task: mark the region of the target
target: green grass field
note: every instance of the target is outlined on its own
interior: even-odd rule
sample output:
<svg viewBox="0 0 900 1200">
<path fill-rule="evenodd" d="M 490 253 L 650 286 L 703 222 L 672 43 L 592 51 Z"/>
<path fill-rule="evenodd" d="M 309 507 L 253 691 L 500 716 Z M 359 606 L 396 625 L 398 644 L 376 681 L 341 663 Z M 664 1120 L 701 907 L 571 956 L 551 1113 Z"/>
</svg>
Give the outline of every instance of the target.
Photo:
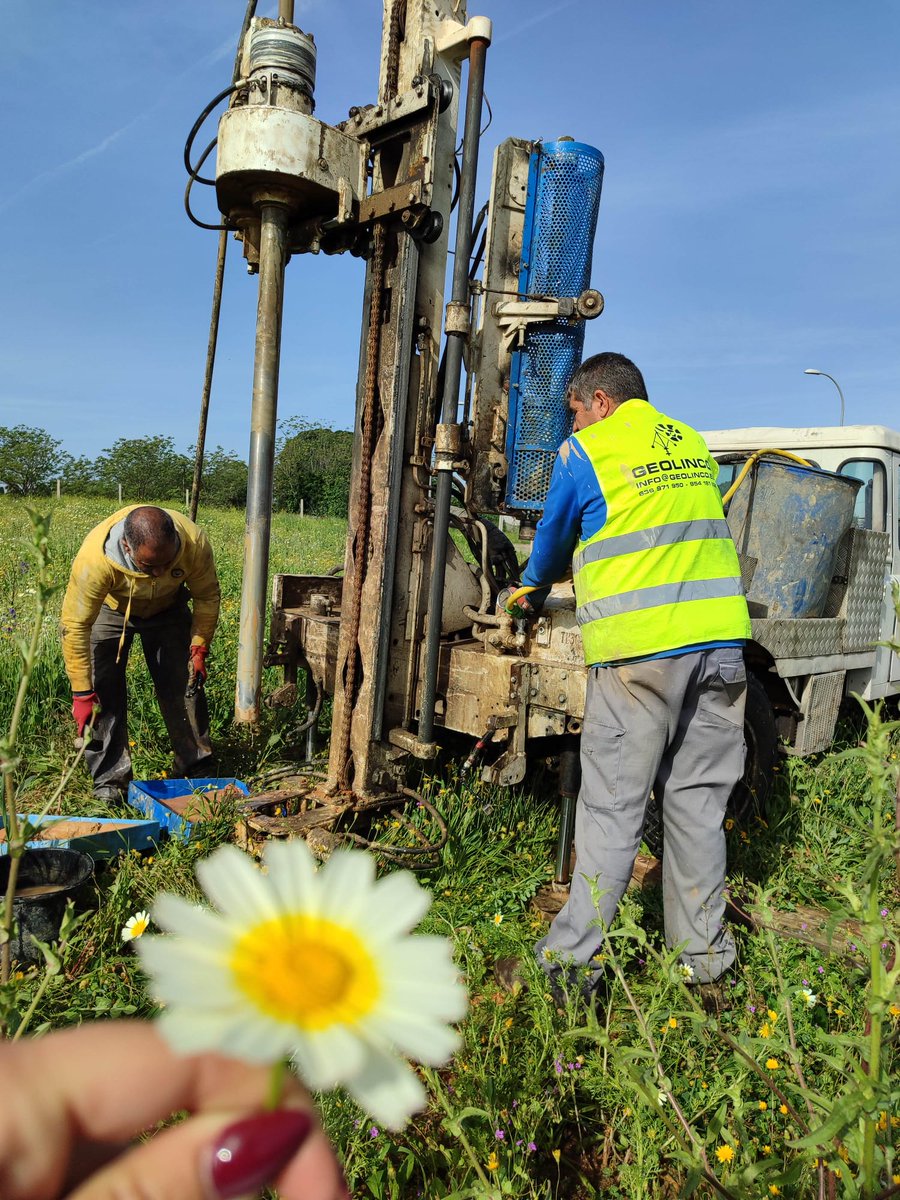
<svg viewBox="0 0 900 1200">
<path fill-rule="evenodd" d="M 844 755 L 814 761 L 784 760 L 767 818 L 729 833 L 732 896 L 763 915 L 763 928 L 738 928 L 739 961 L 727 1011 L 715 1020 L 700 1011 L 664 949 L 660 892 L 654 887 L 629 892 L 605 953 L 612 981 L 609 1003 L 596 1021 L 573 1007 L 557 1015 L 530 954 L 543 925 L 530 900 L 551 874 L 558 813 L 551 774 L 535 776 L 528 789 L 502 791 L 461 779 L 453 765 L 421 785 L 448 820 L 451 838 L 439 864 L 420 876 L 435 898 L 424 928 L 451 937 L 472 998 L 461 1050 L 449 1066 L 430 1077 L 432 1105 L 397 1136 L 380 1131 L 340 1092 L 321 1098 L 323 1118 L 341 1153 L 354 1196 L 402 1200 L 481 1197 L 765 1197 L 886 1196 L 900 1186 L 900 1079 L 897 1050 L 900 1021 L 896 960 L 899 896 L 893 858 L 898 735 L 876 719 L 871 729 L 860 716 L 844 725 Z M 136 959 L 122 948 L 120 928 L 162 888 L 197 897 L 192 864 L 230 834 L 229 822 L 218 822 L 187 846 L 171 840 L 151 856 L 129 856 L 98 871 L 96 902 L 63 950 L 63 970 L 48 983 L 37 1006 L 30 1032 L 104 1016 L 152 1013 Z M 215 551 L 225 598 L 208 687 L 221 773 L 248 779 L 302 754 L 290 736 L 297 714 L 268 713 L 255 735 L 231 728 L 243 533 L 242 513 L 200 512 Z M 55 631 L 60 594 L 55 595 L 22 724 L 17 782 L 20 811 L 33 811 L 51 794 L 73 752 L 69 692 Z M 0 497 L 0 729 L 8 722 L 18 675 L 16 638 L 28 634 L 35 598 L 27 516 L 22 503 Z M 271 569 L 315 573 L 343 560 L 344 523 L 278 514 L 274 521 Z M 165 735 L 139 651 L 128 666 L 136 777 L 155 777 L 171 767 Z M 102 502 L 66 499 L 52 503 L 51 545 L 58 584 L 85 533 L 109 511 Z M 510 995 L 496 986 L 492 964 L 507 953 L 524 956 L 526 987 Z M 92 813 L 89 780 L 80 769 L 58 806 L 65 813 Z M 24 971 L 14 984 L 14 1011 L 24 1012 L 39 986 L 39 971 Z M 829 952 L 821 927 L 829 917 L 835 939 Z M 383 836 L 397 836 L 387 817 Z"/>
</svg>

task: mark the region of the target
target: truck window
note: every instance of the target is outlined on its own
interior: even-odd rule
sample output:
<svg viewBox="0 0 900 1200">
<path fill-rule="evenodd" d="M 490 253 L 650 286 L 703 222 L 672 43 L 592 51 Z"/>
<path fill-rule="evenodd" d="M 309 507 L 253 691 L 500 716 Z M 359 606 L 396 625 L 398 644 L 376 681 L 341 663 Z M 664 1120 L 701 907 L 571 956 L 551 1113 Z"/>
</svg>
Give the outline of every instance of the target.
<svg viewBox="0 0 900 1200">
<path fill-rule="evenodd" d="M 863 484 L 857 494 L 853 522 L 856 527 L 871 530 L 884 531 L 886 527 L 886 479 L 884 465 L 877 460 L 861 459 L 850 459 L 841 464 L 837 473 L 853 478 L 862 480 Z"/>
</svg>

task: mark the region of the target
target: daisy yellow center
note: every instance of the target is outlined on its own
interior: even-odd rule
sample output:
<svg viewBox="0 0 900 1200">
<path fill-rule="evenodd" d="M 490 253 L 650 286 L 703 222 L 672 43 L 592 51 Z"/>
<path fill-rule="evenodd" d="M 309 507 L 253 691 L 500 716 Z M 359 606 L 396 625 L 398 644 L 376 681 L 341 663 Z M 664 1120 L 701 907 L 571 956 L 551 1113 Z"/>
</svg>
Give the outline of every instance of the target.
<svg viewBox="0 0 900 1200">
<path fill-rule="evenodd" d="M 254 1005 L 268 1016 L 295 1024 L 305 1030 L 321 1030 L 336 1024 L 353 1024 L 372 1011 L 381 993 L 380 975 L 373 956 L 355 932 L 326 919 L 304 914 L 288 914 L 282 917 L 260 923 L 248 930 L 237 940 L 231 955 L 231 968 L 237 986 Z"/>
<path fill-rule="evenodd" d="M 149 923 L 149 916 L 134 917 L 129 924 L 129 928 L 133 938 L 137 938 L 143 935 L 147 930 Z"/>
</svg>

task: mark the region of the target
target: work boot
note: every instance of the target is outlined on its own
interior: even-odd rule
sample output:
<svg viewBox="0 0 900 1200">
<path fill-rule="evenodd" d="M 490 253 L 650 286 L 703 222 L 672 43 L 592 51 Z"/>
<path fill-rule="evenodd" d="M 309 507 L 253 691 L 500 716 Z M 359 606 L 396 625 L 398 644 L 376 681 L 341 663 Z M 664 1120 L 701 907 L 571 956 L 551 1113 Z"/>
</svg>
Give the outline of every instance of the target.
<svg viewBox="0 0 900 1200">
<path fill-rule="evenodd" d="M 101 785 L 94 788 L 93 793 L 94 798 L 102 803 L 119 804 L 124 802 L 126 798 L 127 789 L 116 785 Z"/>
<path fill-rule="evenodd" d="M 527 985 L 522 972 L 523 963 L 520 956 L 510 955 L 501 957 L 495 961 L 493 972 L 496 981 L 500 989 L 514 996 L 519 994 Z"/>
<path fill-rule="evenodd" d="M 712 1016 L 716 1016 L 731 1010 L 731 988 L 732 978 L 728 973 L 716 980 L 698 984 L 692 990 L 696 991 L 699 1001 L 705 1012 Z"/>
</svg>

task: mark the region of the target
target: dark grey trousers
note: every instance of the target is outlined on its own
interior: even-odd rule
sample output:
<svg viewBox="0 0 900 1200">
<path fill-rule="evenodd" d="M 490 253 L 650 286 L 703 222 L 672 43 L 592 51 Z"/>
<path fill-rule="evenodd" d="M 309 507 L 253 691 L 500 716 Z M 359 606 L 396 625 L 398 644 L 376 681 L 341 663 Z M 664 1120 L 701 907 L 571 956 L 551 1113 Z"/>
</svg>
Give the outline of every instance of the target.
<svg viewBox="0 0 900 1200">
<path fill-rule="evenodd" d="M 540 965 L 552 975 L 558 964 L 589 965 L 598 951 L 630 879 L 641 839 L 651 789 L 660 805 L 664 829 L 663 890 L 666 941 L 670 948 L 683 944 L 681 961 L 693 969 L 695 984 L 715 980 L 733 963 L 735 952 L 732 936 L 723 922 L 726 855 L 723 821 L 728 798 L 744 767 L 743 722 L 747 677 L 740 648 L 724 647 L 615 667 L 595 667 L 589 672 L 581 746 L 582 784 L 577 803 L 575 830 L 576 865 L 568 901 L 536 948 Z M 593 880 L 601 893 L 599 910 L 592 897 Z"/>
<path fill-rule="evenodd" d="M 126 664 L 134 637 L 139 637 L 174 754 L 175 776 L 201 776 L 213 768 L 206 698 L 202 689 L 193 697 L 186 697 L 192 617 L 187 602 L 178 604 L 150 618 L 131 617 L 126 626 L 124 616 L 104 604 L 90 632 L 94 690 L 98 693 L 101 710 L 94 728 L 93 740 L 85 752 L 86 763 L 93 779 L 95 793 L 103 793 L 106 789 L 125 790 L 133 776 L 127 727 Z M 123 627 L 125 632 L 121 655 L 116 663 Z"/>
</svg>

